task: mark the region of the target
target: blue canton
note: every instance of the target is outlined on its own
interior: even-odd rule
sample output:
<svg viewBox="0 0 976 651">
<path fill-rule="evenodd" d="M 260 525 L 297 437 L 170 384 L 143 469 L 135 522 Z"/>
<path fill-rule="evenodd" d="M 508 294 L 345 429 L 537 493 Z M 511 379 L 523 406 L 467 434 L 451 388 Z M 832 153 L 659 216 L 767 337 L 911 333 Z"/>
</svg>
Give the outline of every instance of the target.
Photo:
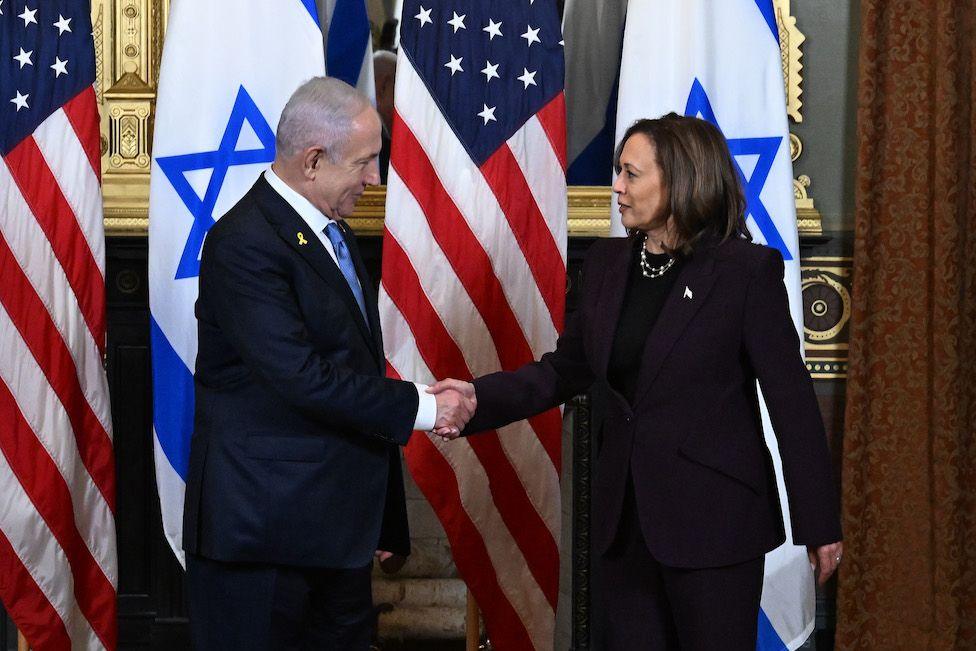
<svg viewBox="0 0 976 651">
<path fill-rule="evenodd" d="M 275 154 L 275 136 L 269 124 L 245 89 L 241 86 L 219 145 L 216 150 L 157 158 L 157 163 L 193 217 L 193 222 L 177 270 L 176 279 L 195 277 L 199 275 L 200 256 L 205 235 L 215 223 L 214 210 L 229 167 L 273 162 Z M 204 197 L 198 196 L 186 177 L 186 171 L 213 170 Z M 261 144 L 261 148 L 242 150 L 236 149 L 245 121 L 249 123 Z"/>
<path fill-rule="evenodd" d="M 423 80 L 450 125 L 476 164 L 481 165 L 532 116 L 563 90 L 564 80 L 561 25 L 554 0 L 404 0 L 401 27 L 401 47 Z"/>
<path fill-rule="evenodd" d="M 95 81 L 94 49 L 88 2 L 73 0 L 1 0 L 0 5 L 0 154 L 5 156 L 18 144 L 37 129 L 39 125 L 64 104 Z"/>
<path fill-rule="evenodd" d="M 727 138 L 728 145 L 743 185 L 747 203 L 747 217 L 752 216 L 768 245 L 779 250 L 785 261 L 793 260 L 793 257 L 763 202 L 760 196 L 769 174 L 782 141 L 782 137 Z M 700 81 L 696 78 L 692 86 L 685 109 L 685 115 L 703 118 L 721 129 L 706 92 Z M 758 159 L 750 177 L 746 177 L 736 157 L 756 154 Z"/>
</svg>

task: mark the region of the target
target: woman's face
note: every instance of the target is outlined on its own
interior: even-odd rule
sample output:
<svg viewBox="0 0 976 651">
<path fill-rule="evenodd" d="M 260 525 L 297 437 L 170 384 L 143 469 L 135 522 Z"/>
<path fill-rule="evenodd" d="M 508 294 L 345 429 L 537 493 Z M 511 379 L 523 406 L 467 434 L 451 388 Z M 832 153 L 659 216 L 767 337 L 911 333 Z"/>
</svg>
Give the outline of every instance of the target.
<svg viewBox="0 0 976 651">
<path fill-rule="evenodd" d="M 650 139 L 642 133 L 635 133 L 627 140 L 622 150 L 619 161 L 621 169 L 613 185 L 613 191 L 617 193 L 617 199 L 621 214 L 622 222 L 625 228 L 646 231 L 664 228 L 668 214 L 668 194 L 664 184 L 662 171 L 657 162 L 656 150 Z"/>
</svg>

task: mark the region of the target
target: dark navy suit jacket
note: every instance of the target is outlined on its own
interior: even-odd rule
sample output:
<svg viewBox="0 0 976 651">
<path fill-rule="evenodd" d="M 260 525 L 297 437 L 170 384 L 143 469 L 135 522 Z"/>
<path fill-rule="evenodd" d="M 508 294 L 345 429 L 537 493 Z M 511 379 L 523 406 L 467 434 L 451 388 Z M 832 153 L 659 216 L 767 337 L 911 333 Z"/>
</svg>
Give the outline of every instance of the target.
<svg viewBox="0 0 976 651">
<path fill-rule="evenodd" d="M 593 541 L 599 553 L 608 549 L 618 528 L 628 477 L 632 477 L 642 532 L 651 553 L 664 565 L 692 568 L 722 566 L 755 558 L 783 543 L 785 535 L 772 461 L 764 442 L 756 385 L 758 379 L 768 407 L 782 459 L 795 544 L 819 546 L 840 540 L 839 500 L 812 381 L 801 358 L 798 337 L 789 313 L 782 258 L 776 250 L 737 239 L 702 247 L 684 263 L 645 346 L 633 405 L 607 384 L 607 368 L 625 292 L 632 247 L 630 239 L 597 240 L 586 257 L 580 306 L 551 354 L 516 371 L 491 374 L 475 380 L 478 408 L 465 433 L 501 426 L 559 404 L 590 388 L 605 398 L 605 417 L 594 425 L 601 440 L 593 488 Z"/>
<path fill-rule="evenodd" d="M 241 200 L 209 232 L 202 252 L 199 297 L 196 308 L 200 336 L 195 376 L 195 418 L 184 515 L 184 550 L 213 559 L 334 568 L 363 567 L 378 549 L 406 554 L 410 549 L 398 446 L 408 442 L 419 401 L 413 384 L 386 378 L 376 299 L 351 232 L 345 234 L 365 295 L 368 326 L 343 276 L 316 235 L 262 176 Z"/>
</svg>

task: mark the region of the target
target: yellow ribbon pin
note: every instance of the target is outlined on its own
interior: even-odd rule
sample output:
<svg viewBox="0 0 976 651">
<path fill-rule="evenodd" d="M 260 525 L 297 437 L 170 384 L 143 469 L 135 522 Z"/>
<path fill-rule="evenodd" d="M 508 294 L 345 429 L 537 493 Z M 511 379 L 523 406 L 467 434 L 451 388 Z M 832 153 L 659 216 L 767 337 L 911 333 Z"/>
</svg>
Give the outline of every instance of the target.
<svg viewBox="0 0 976 651">
<path fill-rule="evenodd" d="M 308 242 L 302 232 L 298 232 L 297 235 L 297 240 L 299 245 L 306 245 Z"/>
</svg>

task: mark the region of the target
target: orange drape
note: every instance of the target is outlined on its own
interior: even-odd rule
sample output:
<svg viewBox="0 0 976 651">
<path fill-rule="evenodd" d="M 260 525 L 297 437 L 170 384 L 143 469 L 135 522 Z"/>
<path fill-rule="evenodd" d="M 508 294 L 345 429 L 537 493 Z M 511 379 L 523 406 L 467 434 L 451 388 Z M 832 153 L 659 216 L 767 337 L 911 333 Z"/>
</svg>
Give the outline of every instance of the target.
<svg viewBox="0 0 976 651">
<path fill-rule="evenodd" d="M 863 0 L 859 72 L 858 155 L 852 328 L 842 483 L 846 554 L 839 581 L 837 648 L 875 650 L 976 649 L 976 115 L 973 88 L 976 48 L 973 0 Z"/>
</svg>

